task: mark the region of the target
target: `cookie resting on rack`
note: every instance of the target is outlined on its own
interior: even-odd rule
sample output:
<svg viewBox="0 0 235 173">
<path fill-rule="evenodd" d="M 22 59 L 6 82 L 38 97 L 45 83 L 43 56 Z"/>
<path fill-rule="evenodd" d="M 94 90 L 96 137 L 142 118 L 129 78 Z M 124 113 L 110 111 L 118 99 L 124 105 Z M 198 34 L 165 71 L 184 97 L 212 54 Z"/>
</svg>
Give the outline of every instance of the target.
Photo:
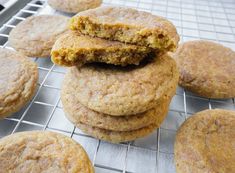
<svg viewBox="0 0 235 173">
<path fill-rule="evenodd" d="M 40 15 L 38 16 L 34 16 L 26 18 L 25 20 L 21 22 L 14 28 L 12 30 L 9 35 L 9 41 L 11 46 L 18 51 L 27 56 L 32 57 L 49 57 L 51 49 L 56 40 L 59 36 L 67 31 L 68 24 L 69 18 L 62 16 L 44 15 Z"/>
<path fill-rule="evenodd" d="M 35 93 L 37 88 L 38 74 L 37 65 L 28 58 L 21 54 L 11 50 L 0 48 L 0 105 L 0 119 L 10 115 L 18 111 L 33 97 Z"/>
<path fill-rule="evenodd" d="M 174 148 L 175 156 L 175 161 L 176 169 L 177 173 L 235 173 L 235 128 L 235 111 L 224 110 L 220 109 L 216 109 L 214 110 L 207 110 L 199 112 L 193 115 L 186 120 L 182 125 L 177 132 L 175 144 Z"/>
<path fill-rule="evenodd" d="M 28 132 L 21 132 L 10 135 L 0 139 L 0 171 L 5 173 L 9 172 L 20 173 L 59 173 L 94 173 L 94 169 L 86 153 L 82 147 L 72 139 L 64 135 L 58 133 L 46 131 L 30 131 Z"/>
<path fill-rule="evenodd" d="M 176 61 L 179 68 L 180 73 L 180 77 L 179 84 L 186 89 L 203 97 L 210 98 L 220 99 L 227 98 L 231 98 L 235 97 L 235 52 L 229 48 L 223 46 L 223 45 L 209 41 L 201 40 L 197 41 L 191 41 L 181 44 L 177 50 L 173 55 Z"/>
</svg>

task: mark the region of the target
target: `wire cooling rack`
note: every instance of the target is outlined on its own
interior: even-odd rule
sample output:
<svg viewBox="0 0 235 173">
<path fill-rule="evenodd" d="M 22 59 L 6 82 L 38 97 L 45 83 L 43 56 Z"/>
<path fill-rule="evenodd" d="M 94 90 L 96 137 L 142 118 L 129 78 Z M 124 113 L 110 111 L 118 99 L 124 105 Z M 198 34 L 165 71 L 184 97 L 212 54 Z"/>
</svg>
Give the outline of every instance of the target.
<svg viewBox="0 0 235 173">
<path fill-rule="evenodd" d="M 235 110 L 235 106 L 234 99 L 222 100 L 213 100 L 201 98 L 180 88 L 177 89 L 177 93 L 172 100 L 168 115 L 162 126 L 148 137 L 136 140 L 131 142 L 119 144 L 112 144 L 95 139 L 83 133 L 75 127 L 65 118 L 60 100 L 60 88 L 66 69 L 56 66 L 49 59 L 32 58 L 38 64 L 39 76 L 38 90 L 32 101 L 20 111 L 5 119 L 0 121 L 0 138 L 15 132 L 31 130 L 47 130 L 59 132 L 71 137 L 83 145 L 94 165 L 97 173 L 175 173 L 173 158 L 173 147 L 176 131 L 186 118 L 196 112 L 206 109 L 221 108 Z M 168 0 L 163 0 L 159 1 L 155 0 L 104 0 L 103 5 L 115 5 L 133 7 L 145 11 L 149 11 L 154 14 L 164 16 L 174 23 L 181 37 L 181 42 L 191 40 L 204 39 L 216 41 L 235 50 L 235 4 L 234 0 Z M 40 13 L 63 14 L 52 9 L 47 5 L 45 0 L 34 0 L 29 3 L 0 28 L 0 46 L 11 49 L 7 42 L 9 33 L 12 28 L 27 17 Z"/>
</svg>

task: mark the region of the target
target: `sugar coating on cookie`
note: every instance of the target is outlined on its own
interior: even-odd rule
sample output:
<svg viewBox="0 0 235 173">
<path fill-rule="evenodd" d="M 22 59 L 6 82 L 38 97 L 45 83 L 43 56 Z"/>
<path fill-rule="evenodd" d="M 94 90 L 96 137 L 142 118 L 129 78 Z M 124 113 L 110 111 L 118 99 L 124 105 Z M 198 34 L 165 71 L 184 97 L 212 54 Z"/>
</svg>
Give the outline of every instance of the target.
<svg viewBox="0 0 235 173">
<path fill-rule="evenodd" d="M 24 132 L 16 133 L 12 135 L 5 137 L 0 140 L 0 170 L 3 172 L 26 173 L 31 173 L 52 172 L 85 173 L 94 173 L 93 167 L 85 151 L 80 145 L 70 138 L 61 134 L 45 131 L 32 131 L 30 132 Z"/>
<path fill-rule="evenodd" d="M 22 54 L 15 52 L 11 50 L 0 48 L 0 104 L 0 119 L 5 117 L 20 110 L 33 96 L 37 88 L 38 72 L 36 63 L 33 62 Z"/>
<path fill-rule="evenodd" d="M 102 0 L 47 0 L 48 4 L 53 8 L 57 10 L 69 13 L 76 13 L 90 9 L 92 9 L 100 6 L 102 2 Z"/>
<path fill-rule="evenodd" d="M 103 113 L 115 116 L 131 115 L 141 113 L 153 108 L 159 103 L 162 98 L 167 97 L 167 93 L 171 92 L 175 93 L 178 80 L 178 73 L 175 61 L 166 54 L 156 57 L 150 62 L 136 66 L 120 67 L 104 64 L 97 64 L 85 65 L 81 68 L 71 67 L 68 73 L 68 78 L 75 82 L 70 82 L 71 87 L 77 88 L 75 94 L 79 102 L 90 109 Z"/>
<path fill-rule="evenodd" d="M 180 128 L 177 133 L 176 138 L 174 149 L 175 155 L 175 161 L 176 169 L 177 173 L 203 173 L 207 172 L 214 173 L 230 173 L 235 172 L 235 129 L 234 131 L 235 123 L 235 111 L 231 111 L 219 109 L 213 110 L 207 110 L 199 112 L 192 116 L 187 120 L 183 124 Z"/>
<path fill-rule="evenodd" d="M 115 40 L 127 43 L 135 44 L 149 47 L 163 51 L 174 51 L 177 47 L 179 39 L 175 26 L 171 22 L 164 18 L 157 16 L 151 14 L 151 13 L 140 11 L 134 9 L 123 7 L 101 7 L 89 10 L 79 13 L 71 19 L 70 28 L 73 30 L 77 30 L 84 34 L 108 39 Z"/>
<path fill-rule="evenodd" d="M 69 18 L 63 16 L 43 15 L 38 15 L 40 16 L 35 16 L 29 17 L 25 20 L 21 22 L 14 28 L 12 30 L 9 35 L 9 41 L 11 46 L 18 51 L 27 56 L 32 57 L 49 57 L 51 49 L 57 38 L 62 34 L 67 31 Z"/>
<path fill-rule="evenodd" d="M 97 62 L 102 62 L 110 64 L 125 66 L 129 64 L 133 64 L 138 65 L 143 58 L 147 57 L 150 53 L 154 54 L 155 52 L 149 48 L 143 46 L 139 46 L 127 44 L 115 41 L 111 41 L 99 38 L 91 37 L 86 35 L 82 35 L 77 32 L 67 32 L 57 40 L 54 45 L 51 52 L 51 58 L 54 63 L 59 65 L 66 66 L 78 66 L 82 65 L 86 63 Z"/>
<path fill-rule="evenodd" d="M 139 129 L 150 125 L 154 122 L 156 125 L 160 126 L 165 117 L 165 113 L 168 108 L 172 95 L 172 90 L 168 97 L 164 99 L 154 108 L 147 111 L 143 113 L 138 114 L 129 116 L 122 116 L 118 117 L 116 116 L 112 116 L 94 111 L 82 105 L 78 100 L 76 93 L 77 88 L 74 87 L 75 83 L 71 85 L 74 81 L 70 79 L 67 74 L 64 80 L 62 89 L 61 94 L 61 100 L 63 105 L 63 109 L 67 118 L 74 124 L 82 123 L 88 125 L 108 130 L 119 131 L 127 131 Z"/>
<path fill-rule="evenodd" d="M 235 97 L 235 53 L 234 51 L 219 44 L 213 42 L 201 40 L 202 41 L 192 41 L 186 42 L 179 46 L 178 50 L 174 54 L 173 56 L 175 59 L 179 68 L 180 73 L 180 77 L 179 84 L 183 87 L 203 97 L 212 98 L 230 98 Z"/>
</svg>

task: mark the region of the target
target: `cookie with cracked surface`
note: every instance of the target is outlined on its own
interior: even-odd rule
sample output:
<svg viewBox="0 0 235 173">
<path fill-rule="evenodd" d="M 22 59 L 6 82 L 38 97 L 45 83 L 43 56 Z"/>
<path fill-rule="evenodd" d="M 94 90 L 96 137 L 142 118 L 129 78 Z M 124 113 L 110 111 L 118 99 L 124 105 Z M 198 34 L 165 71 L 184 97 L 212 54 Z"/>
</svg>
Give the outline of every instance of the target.
<svg viewBox="0 0 235 173">
<path fill-rule="evenodd" d="M 168 92 L 175 92 L 178 81 L 178 72 L 176 64 L 174 60 L 166 54 L 164 54 L 146 63 L 142 63 L 138 66 L 131 66 L 123 67 L 104 64 L 87 64 L 80 68 L 74 67 L 70 68 L 67 74 L 67 79 L 70 86 L 77 89 L 75 93 L 74 93 L 79 102 L 90 109 L 105 114 L 116 116 L 124 116 L 136 114 L 144 112 L 158 105 L 160 101 L 170 93 Z"/>
<path fill-rule="evenodd" d="M 235 53 L 234 51 L 219 44 L 213 42 L 201 40 L 199 41 L 192 41 L 186 42 L 179 46 L 177 50 L 173 55 L 176 61 L 179 68 L 180 73 L 180 77 L 179 84 L 186 89 L 199 95 L 200 96 L 208 98 L 216 98 L 218 99 L 235 97 L 235 61 Z"/>
<path fill-rule="evenodd" d="M 66 75 L 62 88 L 61 95 L 61 99 L 63 106 L 64 112 L 66 113 L 66 117 L 74 124 L 82 123 L 87 125 L 104 129 L 108 130 L 119 131 L 127 131 L 139 129 L 147 126 L 152 124 L 153 122 L 159 126 L 162 122 L 164 120 L 165 116 L 166 109 L 168 109 L 169 103 L 174 92 L 166 93 L 170 95 L 161 101 L 156 107 L 147 111 L 146 112 L 130 116 L 123 116 L 119 117 L 115 116 L 112 116 L 94 111 L 84 106 L 79 102 L 76 93 L 77 87 L 73 87 L 77 84 L 70 84 L 76 81 L 69 80 Z"/>
<path fill-rule="evenodd" d="M 37 65 L 26 57 L 19 53 L 15 52 L 11 50 L 5 49 L 0 48 L 0 104 L 0 119 L 5 117 L 20 110 L 33 96 L 36 90 L 37 86 L 38 74 Z"/>
<path fill-rule="evenodd" d="M 92 9 L 100 6 L 102 2 L 102 0 L 47 0 L 48 4 L 53 8 L 60 11 L 70 13 L 76 13 L 90 9 Z"/>
<path fill-rule="evenodd" d="M 5 137 L 0 140 L 0 169 L 2 172 L 27 173 L 55 172 L 68 173 L 94 173 L 93 167 L 85 151 L 80 145 L 70 138 L 61 134 L 56 133 L 47 131 L 32 131 L 30 132 L 21 132 Z"/>
<path fill-rule="evenodd" d="M 21 22 L 14 28 L 12 30 L 9 35 L 9 41 L 11 46 L 18 51 L 23 54 L 30 57 L 49 57 L 51 49 L 56 40 L 59 36 L 67 31 L 69 18 L 62 16 L 44 15 L 40 15 L 38 16 L 32 16 Z"/>
<path fill-rule="evenodd" d="M 169 21 L 165 18 L 153 15 L 151 13 L 140 11 L 134 9 L 123 7 L 97 7 L 99 8 L 89 10 L 79 13 L 71 19 L 70 26 L 71 30 L 77 30 L 81 33 L 106 39 L 115 40 L 126 43 L 134 44 L 142 46 L 146 46 L 163 51 L 173 51 L 176 49 L 179 39 L 175 26 Z"/>
<path fill-rule="evenodd" d="M 82 35 L 77 32 L 72 32 L 72 31 L 65 34 L 58 39 L 55 43 L 52 49 L 51 54 L 51 58 L 54 63 L 59 65 L 66 66 L 80 66 L 86 63 L 97 62 L 102 62 L 110 64 L 125 66 L 129 64 L 133 64 L 138 65 L 141 60 L 146 57 L 150 54 L 154 54 L 153 50 L 146 47 L 127 44 L 115 41 L 111 41 L 95 37 L 91 37 L 86 35 Z"/>
<path fill-rule="evenodd" d="M 230 173 L 235 172 L 235 139 L 235 132 L 234 128 L 235 126 L 235 111 L 231 111 L 219 109 L 213 110 L 207 110 L 199 112 L 192 116 L 187 120 L 183 124 L 178 131 L 176 136 L 175 147 L 175 159 L 176 169 L 178 173 L 203 173 L 207 172 L 214 173 Z"/>
</svg>

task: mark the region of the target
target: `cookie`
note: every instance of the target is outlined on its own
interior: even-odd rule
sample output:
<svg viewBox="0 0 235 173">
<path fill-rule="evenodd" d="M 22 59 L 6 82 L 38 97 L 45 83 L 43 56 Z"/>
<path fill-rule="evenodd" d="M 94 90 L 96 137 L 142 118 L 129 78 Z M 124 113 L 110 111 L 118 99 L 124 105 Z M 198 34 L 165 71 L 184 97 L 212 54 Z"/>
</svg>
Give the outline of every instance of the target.
<svg viewBox="0 0 235 173">
<path fill-rule="evenodd" d="M 166 54 L 164 54 L 147 63 L 143 63 L 138 66 L 119 67 L 105 64 L 96 64 L 84 65 L 82 68 L 72 67 L 67 74 L 67 83 L 77 90 L 74 94 L 80 103 L 92 110 L 102 113 L 115 116 L 124 116 L 136 114 L 144 112 L 158 105 L 161 100 L 171 92 L 174 94 L 175 92 L 178 80 L 178 73 L 176 64 L 174 60 Z"/>
<path fill-rule="evenodd" d="M 234 131 L 235 123 L 235 111 L 231 111 L 219 109 L 213 110 L 207 110 L 197 113 L 184 122 L 178 131 L 176 137 L 175 146 L 175 161 L 177 173 L 230 173 L 235 172 L 235 129 Z"/>
<path fill-rule="evenodd" d="M 135 139 L 144 137 L 152 133 L 155 129 L 159 127 L 158 125 L 154 124 L 152 124 L 146 127 L 141 128 L 136 130 L 128 131 L 114 131 L 102 129 L 103 128 L 94 127 L 84 124 L 80 123 L 76 123 L 77 127 L 87 134 L 92 136 L 101 140 L 107 141 L 113 143 L 117 143 L 130 141 L 135 140 Z"/>
<path fill-rule="evenodd" d="M 21 109 L 33 96 L 36 90 L 37 86 L 38 74 L 37 65 L 26 57 L 18 53 L 11 50 L 5 49 L 0 48 L 0 104 L 0 119 L 5 117 Z"/>
<path fill-rule="evenodd" d="M 219 99 L 224 98 L 230 98 L 235 97 L 235 52 L 230 49 L 223 46 L 219 44 L 213 42 L 201 40 L 202 41 L 191 41 L 181 44 L 178 49 L 173 56 L 175 59 L 179 68 L 180 73 L 180 77 L 179 84 L 186 89 L 199 95 L 200 96 L 208 98 L 215 98 Z"/>
<path fill-rule="evenodd" d="M 145 127 L 153 123 L 160 125 L 163 120 L 164 120 L 165 116 L 166 109 L 168 109 L 169 103 L 172 96 L 171 94 L 168 98 L 162 100 L 156 107 L 143 113 L 138 114 L 130 116 L 123 116 L 119 117 L 115 116 L 111 116 L 106 114 L 99 113 L 88 108 L 84 106 L 79 102 L 76 93 L 78 88 L 74 87 L 76 83 L 72 84 L 70 83 L 74 81 L 68 79 L 68 76 L 66 76 L 63 85 L 61 93 L 61 100 L 63 105 L 63 109 L 68 119 L 74 124 L 82 123 L 88 125 L 108 130 L 119 131 L 126 131 L 135 130 L 140 128 Z"/>
<path fill-rule="evenodd" d="M 85 151 L 80 145 L 70 138 L 61 134 L 45 131 L 32 131 L 30 132 L 24 132 L 16 133 L 12 135 L 5 137 L 0 140 L 0 168 L 1 172 L 28 173 L 35 172 L 33 173 L 50 172 L 69 172 L 73 173 L 77 172 L 84 173 L 94 173 L 93 167 Z"/>
<path fill-rule="evenodd" d="M 60 11 L 70 13 L 76 13 L 90 9 L 95 8 L 101 5 L 102 1 L 103 0 L 47 0 L 48 4 L 53 8 Z"/>
<path fill-rule="evenodd" d="M 13 29 L 12 30 L 9 35 L 9 41 L 11 46 L 18 51 L 26 55 L 26 56 L 35 57 L 48 57 L 50 56 L 50 52 L 53 45 L 57 38 L 67 30 L 68 24 L 68 18 L 63 16 L 41 15 L 39 16 L 32 16 L 21 22 Z"/>
<path fill-rule="evenodd" d="M 94 62 L 104 62 L 109 64 L 120 65 L 125 66 L 129 64 L 133 64 L 138 65 L 141 60 L 146 57 L 152 52 L 153 53 L 151 49 L 146 47 L 127 44 L 115 41 L 111 41 L 99 38 L 96 38 L 79 34 L 78 32 L 68 32 L 59 38 L 55 43 L 52 49 L 51 54 L 52 61 L 56 64 L 64 66 L 81 66 L 82 64 Z"/>
<path fill-rule="evenodd" d="M 140 11 L 134 9 L 123 7 L 100 7 L 98 8 L 89 10 L 79 13 L 71 19 L 70 26 L 71 30 L 77 30 L 82 33 L 97 37 L 120 41 L 121 42 L 134 44 L 142 46 L 146 46 L 163 51 L 172 51 L 176 49 L 179 39 L 176 29 L 172 23 L 166 19 L 158 16 L 152 15 L 151 13 Z"/>
</svg>

